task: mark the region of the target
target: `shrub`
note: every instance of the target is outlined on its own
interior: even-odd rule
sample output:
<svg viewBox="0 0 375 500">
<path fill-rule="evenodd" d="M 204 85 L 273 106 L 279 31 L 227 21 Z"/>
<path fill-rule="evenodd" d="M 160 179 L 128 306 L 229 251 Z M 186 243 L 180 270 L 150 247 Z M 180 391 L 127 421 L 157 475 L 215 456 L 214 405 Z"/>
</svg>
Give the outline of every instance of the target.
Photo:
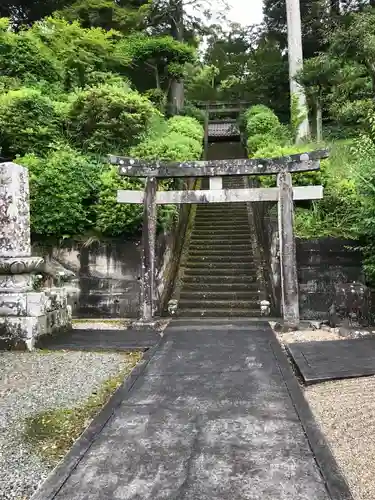
<svg viewBox="0 0 375 500">
<path fill-rule="evenodd" d="M 195 119 L 177 116 L 166 122 L 154 117 L 150 129 L 149 136 L 143 141 L 129 150 L 129 156 L 150 160 L 156 159 L 163 161 L 178 161 L 197 160 L 201 157 L 203 148 L 202 143 L 203 129 Z M 142 206 L 127 204 L 118 204 L 116 198 L 116 189 L 144 189 L 143 183 L 139 179 L 121 178 L 116 170 L 112 169 L 102 175 L 99 202 L 97 206 L 97 228 L 105 234 L 118 235 L 125 233 L 131 234 L 140 230 L 142 222 Z M 159 228 L 169 224 L 176 211 L 174 206 L 163 206 L 158 208 L 158 222 Z M 160 187 L 168 190 L 168 183 L 164 182 Z M 199 140 L 195 140 L 192 136 L 199 137 Z"/>
<path fill-rule="evenodd" d="M 16 78 L 23 82 L 31 83 L 41 80 L 52 82 L 60 81 L 62 77 L 62 67 L 51 50 L 46 46 L 30 31 L 22 31 L 15 33 L 11 31 L 5 25 L 0 27 L 8 29 L 0 29 L 0 72 L 2 76 L 6 76 L 12 78 Z"/>
<path fill-rule="evenodd" d="M 189 160 L 199 160 L 202 154 L 202 144 L 199 142 L 189 137 L 183 136 L 175 132 L 171 132 L 170 134 L 158 139 L 147 140 L 134 147 L 130 151 L 130 156 L 137 158 L 148 159 L 158 159 L 164 161 L 176 161 L 181 162 Z"/>
<path fill-rule="evenodd" d="M 271 108 L 261 104 L 257 105 L 255 105 L 250 107 L 245 113 L 246 118 L 249 119 L 254 116 L 258 114 L 271 114 L 273 115 L 274 113 Z"/>
<path fill-rule="evenodd" d="M 188 102 L 185 102 L 184 107 L 180 110 L 179 114 L 182 116 L 188 116 L 196 119 L 200 124 L 204 125 L 205 121 L 205 112 L 192 104 Z"/>
<path fill-rule="evenodd" d="M 0 96 L 0 145 L 3 155 L 12 157 L 18 154 L 23 155 L 34 152 L 39 154 L 43 154 L 47 152 L 53 142 L 61 137 L 61 124 L 59 115 L 53 102 L 49 97 L 42 94 L 40 90 L 23 87 L 18 90 L 12 90 Z"/>
<path fill-rule="evenodd" d="M 274 135 L 268 134 L 257 134 L 249 136 L 247 143 L 247 149 L 249 157 L 255 156 L 260 157 L 257 151 L 270 148 L 274 147 L 276 148 L 280 146 L 277 143 L 277 139 Z"/>
<path fill-rule="evenodd" d="M 249 117 L 246 126 L 247 133 L 250 135 L 267 134 L 272 133 L 273 130 L 277 129 L 280 125 L 279 119 L 274 113 L 266 112 L 261 112 Z"/>
<path fill-rule="evenodd" d="M 270 144 L 256 151 L 255 157 L 260 158 L 275 158 L 313 151 L 321 148 L 321 145 L 313 144 L 290 145 L 286 146 L 270 143 Z M 293 174 L 293 185 L 314 185 L 321 184 L 322 180 L 322 176 L 321 173 L 324 168 L 324 162 L 321 162 L 321 171 L 315 171 L 298 174 Z M 276 176 L 261 176 L 261 184 L 266 187 L 276 186 Z"/>
<path fill-rule="evenodd" d="M 93 206 L 97 193 L 100 170 L 100 165 L 65 145 L 64 149 L 52 152 L 44 158 L 37 157 L 33 154 L 27 155 L 17 161 L 29 169 L 30 185 L 31 227 L 33 233 L 42 236 L 51 236 L 63 238 L 78 234 L 82 234 L 95 223 Z"/>
<path fill-rule="evenodd" d="M 133 189 L 144 190 L 144 184 L 140 179 L 134 178 L 128 178 L 120 176 L 116 168 L 111 168 L 101 173 L 98 200 L 95 208 L 96 212 L 96 224 L 97 228 L 102 234 L 110 236 L 119 236 L 125 234 L 134 234 L 141 230 L 142 220 L 143 206 L 135 204 L 121 204 L 117 202 L 117 190 L 122 189 Z"/>
<path fill-rule="evenodd" d="M 117 154 L 123 154 L 127 152 L 128 148 L 136 144 L 148 130 L 153 116 L 159 114 L 150 101 L 133 91 L 128 91 L 123 87 L 103 85 L 79 92 L 71 103 L 67 118 L 67 128 L 70 138 L 78 146 L 87 151 L 102 154 L 112 153 Z"/>
<path fill-rule="evenodd" d="M 196 141 L 200 142 L 203 140 L 204 132 L 202 127 L 200 123 L 194 118 L 190 117 L 178 116 L 174 116 L 168 120 L 168 133 L 176 133 L 190 138 Z"/>
</svg>

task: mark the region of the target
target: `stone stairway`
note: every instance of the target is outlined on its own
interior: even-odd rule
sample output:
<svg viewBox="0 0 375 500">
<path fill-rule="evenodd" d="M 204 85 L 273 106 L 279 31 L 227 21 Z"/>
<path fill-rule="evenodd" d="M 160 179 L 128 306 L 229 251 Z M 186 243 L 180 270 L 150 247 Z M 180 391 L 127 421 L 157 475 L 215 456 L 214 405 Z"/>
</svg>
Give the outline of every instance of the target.
<svg viewBox="0 0 375 500">
<path fill-rule="evenodd" d="M 214 317 L 252 317 L 260 315 L 259 297 L 256 271 L 250 238 L 250 232 L 246 204 L 242 203 L 224 204 L 198 204 L 194 227 L 191 237 L 188 257 L 184 273 L 183 284 L 180 296 L 178 314 L 180 316 L 195 317 L 199 316 Z M 224 187 L 237 188 L 243 187 L 242 178 L 224 178 Z"/>
</svg>

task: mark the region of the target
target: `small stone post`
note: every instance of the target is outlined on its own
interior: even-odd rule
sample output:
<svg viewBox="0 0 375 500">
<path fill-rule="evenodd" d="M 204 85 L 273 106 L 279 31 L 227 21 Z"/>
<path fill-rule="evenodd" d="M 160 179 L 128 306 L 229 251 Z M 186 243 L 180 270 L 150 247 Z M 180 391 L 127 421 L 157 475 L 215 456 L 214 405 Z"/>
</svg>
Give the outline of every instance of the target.
<svg viewBox="0 0 375 500">
<path fill-rule="evenodd" d="M 33 274 L 42 268 L 45 260 L 31 255 L 28 170 L 20 165 L 8 162 L 0 164 L 0 313 L 0 348 L 32 349 L 36 338 L 44 333 L 50 333 L 58 326 L 70 324 L 70 317 L 63 289 L 56 293 L 36 292 L 33 288 Z"/>
<path fill-rule="evenodd" d="M 299 322 L 299 304 L 298 283 L 296 257 L 295 243 L 293 227 L 294 223 L 293 218 L 294 213 L 293 196 L 292 178 L 290 173 L 283 171 L 278 174 L 277 178 L 277 182 L 279 189 L 278 216 L 279 233 L 280 255 L 282 301 L 284 324 L 286 328 L 298 328 Z"/>
</svg>

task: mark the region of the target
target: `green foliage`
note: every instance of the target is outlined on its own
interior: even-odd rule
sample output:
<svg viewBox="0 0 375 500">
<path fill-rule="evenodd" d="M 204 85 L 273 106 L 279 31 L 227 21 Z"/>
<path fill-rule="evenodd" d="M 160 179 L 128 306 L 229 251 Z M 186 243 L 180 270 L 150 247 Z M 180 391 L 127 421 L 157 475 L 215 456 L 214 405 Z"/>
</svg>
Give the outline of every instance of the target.
<svg viewBox="0 0 375 500">
<path fill-rule="evenodd" d="M 116 47 L 115 54 L 128 60 L 132 61 L 132 70 L 130 74 L 142 90 L 147 90 L 152 86 L 167 92 L 173 79 L 179 79 L 183 77 L 185 63 L 195 61 L 195 49 L 189 45 L 178 41 L 170 36 L 149 37 L 149 35 L 137 33 L 119 41 Z M 151 74 L 152 80 L 148 78 Z"/>
<path fill-rule="evenodd" d="M 200 109 L 192 104 L 188 102 L 185 101 L 184 107 L 180 110 L 179 114 L 182 116 L 186 116 L 194 118 L 202 125 L 204 125 L 205 121 L 205 112 Z"/>
<path fill-rule="evenodd" d="M 290 124 L 291 130 L 294 138 L 297 138 L 299 128 L 306 118 L 306 112 L 303 110 L 301 110 L 298 96 L 294 93 L 291 97 L 291 103 Z"/>
<path fill-rule="evenodd" d="M 30 184 L 31 222 L 32 232 L 37 235 L 65 238 L 84 233 L 88 228 L 92 227 L 95 220 L 93 208 L 97 193 L 100 173 L 101 169 L 100 165 L 63 144 L 62 149 L 52 152 L 43 159 L 31 153 L 16 161 L 29 168 Z"/>
<path fill-rule="evenodd" d="M 131 63 L 131 59 L 127 58 L 126 55 L 117 51 L 120 35 L 112 31 L 106 31 L 100 28 L 84 29 L 76 22 L 70 23 L 62 19 L 54 18 L 47 18 L 33 26 L 29 31 L 43 43 L 54 55 L 59 61 L 63 68 L 63 85 L 65 90 L 69 91 L 77 87 L 83 88 L 88 84 L 93 72 L 111 72 L 122 74 Z"/>
<path fill-rule="evenodd" d="M 61 65 L 51 50 L 41 42 L 41 41 L 31 30 L 15 33 L 9 30 L 9 21 L 6 19 L 1 19 L 0 40 L 0 72 L 3 77 L 14 78 L 29 84 L 34 83 L 39 80 L 44 80 L 50 82 L 55 82 L 61 80 L 62 70 Z"/>
<path fill-rule="evenodd" d="M 286 144 L 289 140 L 287 127 L 281 124 L 278 118 L 271 109 L 263 105 L 256 105 L 249 108 L 242 116 L 240 126 L 244 130 L 247 135 L 247 152 L 250 157 L 260 157 L 263 155 L 257 151 L 269 147 L 277 147 Z"/>
<path fill-rule="evenodd" d="M 312 143 L 308 143 L 299 145 L 291 145 L 287 146 L 273 143 L 270 143 L 269 145 L 260 149 L 256 153 L 256 157 L 267 158 L 278 158 L 291 155 L 314 151 L 323 147 L 324 146 Z M 322 175 L 321 173 L 324 168 L 324 162 L 322 162 L 321 171 L 315 172 L 309 172 L 298 174 L 293 174 L 293 184 L 302 186 L 307 185 L 314 185 L 321 184 L 322 180 Z M 264 187 L 272 187 L 276 186 L 276 176 L 261 176 L 261 182 Z"/>
<path fill-rule="evenodd" d="M 167 130 L 169 134 L 174 132 L 181 135 L 181 136 L 185 136 L 200 142 L 202 141 L 203 137 L 201 124 L 194 118 L 190 117 L 178 116 L 174 116 L 168 120 Z"/>
<path fill-rule="evenodd" d="M 147 3 L 139 8 L 137 4 L 133 6 L 131 2 L 123 3 L 125 2 L 117 2 L 113 0 L 79 0 L 64 8 L 59 14 L 69 21 L 74 21 L 78 20 L 84 28 L 100 27 L 108 31 L 112 29 L 125 33 L 135 29 L 142 29 L 145 24 L 148 7 Z"/>
<path fill-rule="evenodd" d="M 38 455 L 51 466 L 56 466 L 65 456 L 71 448 L 73 444 L 92 420 L 99 412 L 113 394 L 120 386 L 125 378 L 133 367 L 141 360 L 141 352 L 124 353 L 125 367 L 120 372 L 108 379 L 98 388 L 91 394 L 87 400 L 72 408 L 62 408 L 50 409 L 39 412 L 30 416 L 25 420 L 24 433 L 25 440 L 30 446 L 33 452 Z M 49 352 L 39 351 L 39 355 L 44 355 L 48 356 Z"/>
<path fill-rule="evenodd" d="M 244 114 L 246 119 L 248 120 L 254 116 L 258 115 L 259 114 L 265 114 L 272 115 L 273 111 L 268 107 L 262 104 L 258 104 L 258 105 L 251 106 Z"/>
<path fill-rule="evenodd" d="M 147 159 L 159 159 L 165 161 L 176 161 L 199 160 L 202 154 L 203 127 L 193 118 L 180 116 L 176 116 L 168 120 L 165 132 L 159 136 L 151 136 L 130 150 L 130 156 Z"/>
<path fill-rule="evenodd" d="M 194 48 L 186 44 L 179 42 L 170 36 L 152 37 L 138 33 L 125 39 L 116 46 L 116 51 L 123 54 L 126 53 L 131 60 L 136 64 L 140 62 L 159 62 L 164 65 L 168 65 L 172 61 L 176 63 L 183 64 L 187 62 L 194 62 L 195 58 L 195 52 Z"/>
<path fill-rule="evenodd" d="M 144 190 L 144 185 L 141 179 L 133 178 L 129 178 L 121 177 L 115 168 L 111 168 L 102 173 L 99 186 L 98 201 L 95 206 L 96 216 L 96 227 L 102 234 L 110 236 L 119 236 L 125 234 L 135 234 L 141 229 L 143 208 L 141 205 L 131 204 L 119 204 L 117 201 L 117 190 L 122 189 Z"/>
<path fill-rule="evenodd" d="M 180 136 L 177 132 L 172 132 L 163 137 L 144 141 L 130 150 L 130 156 L 145 159 L 159 159 L 163 161 L 176 161 L 181 162 L 189 160 L 196 160 L 200 159 L 202 152 L 202 144 L 199 142 L 189 137 Z"/>
<path fill-rule="evenodd" d="M 279 120 L 276 115 L 272 113 L 265 112 L 263 113 L 258 113 L 250 117 L 247 121 L 246 129 L 249 135 L 268 134 L 272 133 L 273 130 L 277 128 L 280 124 Z"/>
<path fill-rule="evenodd" d="M 247 140 L 247 151 L 250 157 L 256 156 L 260 157 L 259 150 L 263 150 L 265 148 L 274 146 L 279 147 L 277 139 L 274 135 L 268 134 L 256 134 L 254 135 L 250 135 Z"/>
<path fill-rule="evenodd" d="M 72 101 L 66 119 L 67 130 L 71 141 L 85 150 L 99 154 L 124 154 L 130 146 L 136 144 L 149 129 L 152 117 L 158 113 L 150 101 L 135 92 L 126 90 L 125 88 L 107 85 L 103 85 L 79 92 Z"/>
<path fill-rule="evenodd" d="M 156 159 L 164 161 L 175 161 L 182 162 L 188 160 L 197 160 L 201 157 L 203 148 L 202 144 L 203 134 L 203 129 L 197 121 L 188 117 L 173 117 L 165 123 L 157 116 L 153 118 L 148 137 L 143 141 L 129 150 L 129 156 L 139 158 L 151 160 Z M 97 229 L 104 234 L 119 236 L 124 233 L 133 234 L 140 230 L 142 221 L 142 209 L 140 205 L 117 203 L 117 189 L 144 189 L 143 183 L 138 179 L 120 177 L 114 168 L 101 174 L 99 200 L 96 206 L 97 220 Z M 159 227 L 163 227 L 170 222 L 176 211 L 174 206 L 165 206 L 158 209 L 158 219 Z M 168 183 L 163 183 L 160 188 L 168 189 Z"/>
<path fill-rule="evenodd" d="M 189 100 L 197 101 L 212 100 L 216 100 L 217 96 L 216 78 L 220 72 L 218 68 L 213 65 L 206 65 L 200 66 L 195 64 L 187 63 L 185 66 L 184 82 L 186 95 L 187 95 Z"/>
<path fill-rule="evenodd" d="M 53 142 L 59 139 L 61 132 L 61 125 L 56 107 L 53 101 L 48 97 L 43 95 L 39 90 L 24 87 L 18 90 L 12 90 L 4 94 L 0 95 L 0 147 L 4 156 L 8 156 L 23 155 L 34 152 L 40 154 L 46 153 L 51 146 Z"/>
<path fill-rule="evenodd" d="M 375 281 L 375 144 L 373 141 L 375 134 L 375 120 L 374 115 L 370 119 L 370 131 L 372 138 L 368 136 L 363 136 L 356 140 L 352 149 L 353 154 L 357 160 L 355 167 L 352 172 L 355 181 L 356 193 L 356 211 L 352 210 L 352 215 L 354 218 L 352 225 L 358 237 L 362 243 L 365 256 L 365 267 L 368 278 L 374 283 Z"/>
<path fill-rule="evenodd" d="M 153 89 L 148 89 L 144 94 L 155 106 L 155 107 L 161 111 L 164 110 L 166 104 L 167 98 L 166 94 L 162 89 L 158 88 L 151 88 Z"/>
</svg>

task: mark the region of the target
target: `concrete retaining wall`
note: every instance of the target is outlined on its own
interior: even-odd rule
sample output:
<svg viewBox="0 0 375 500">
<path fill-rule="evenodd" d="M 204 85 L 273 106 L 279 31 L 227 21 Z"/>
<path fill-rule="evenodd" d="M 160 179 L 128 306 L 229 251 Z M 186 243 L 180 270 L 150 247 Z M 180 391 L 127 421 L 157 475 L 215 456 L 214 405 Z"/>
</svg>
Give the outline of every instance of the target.
<svg viewBox="0 0 375 500">
<path fill-rule="evenodd" d="M 301 240 L 297 239 L 296 244 L 298 276 L 300 295 L 300 311 L 302 319 L 326 319 L 329 307 L 332 302 L 335 292 L 335 286 L 341 284 L 355 281 L 364 283 L 365 279 L 362 266 L 362 254 L 354 247 L 358 244 L 352 241 L 330 238 L 313 240 Z"/>
</svg>

